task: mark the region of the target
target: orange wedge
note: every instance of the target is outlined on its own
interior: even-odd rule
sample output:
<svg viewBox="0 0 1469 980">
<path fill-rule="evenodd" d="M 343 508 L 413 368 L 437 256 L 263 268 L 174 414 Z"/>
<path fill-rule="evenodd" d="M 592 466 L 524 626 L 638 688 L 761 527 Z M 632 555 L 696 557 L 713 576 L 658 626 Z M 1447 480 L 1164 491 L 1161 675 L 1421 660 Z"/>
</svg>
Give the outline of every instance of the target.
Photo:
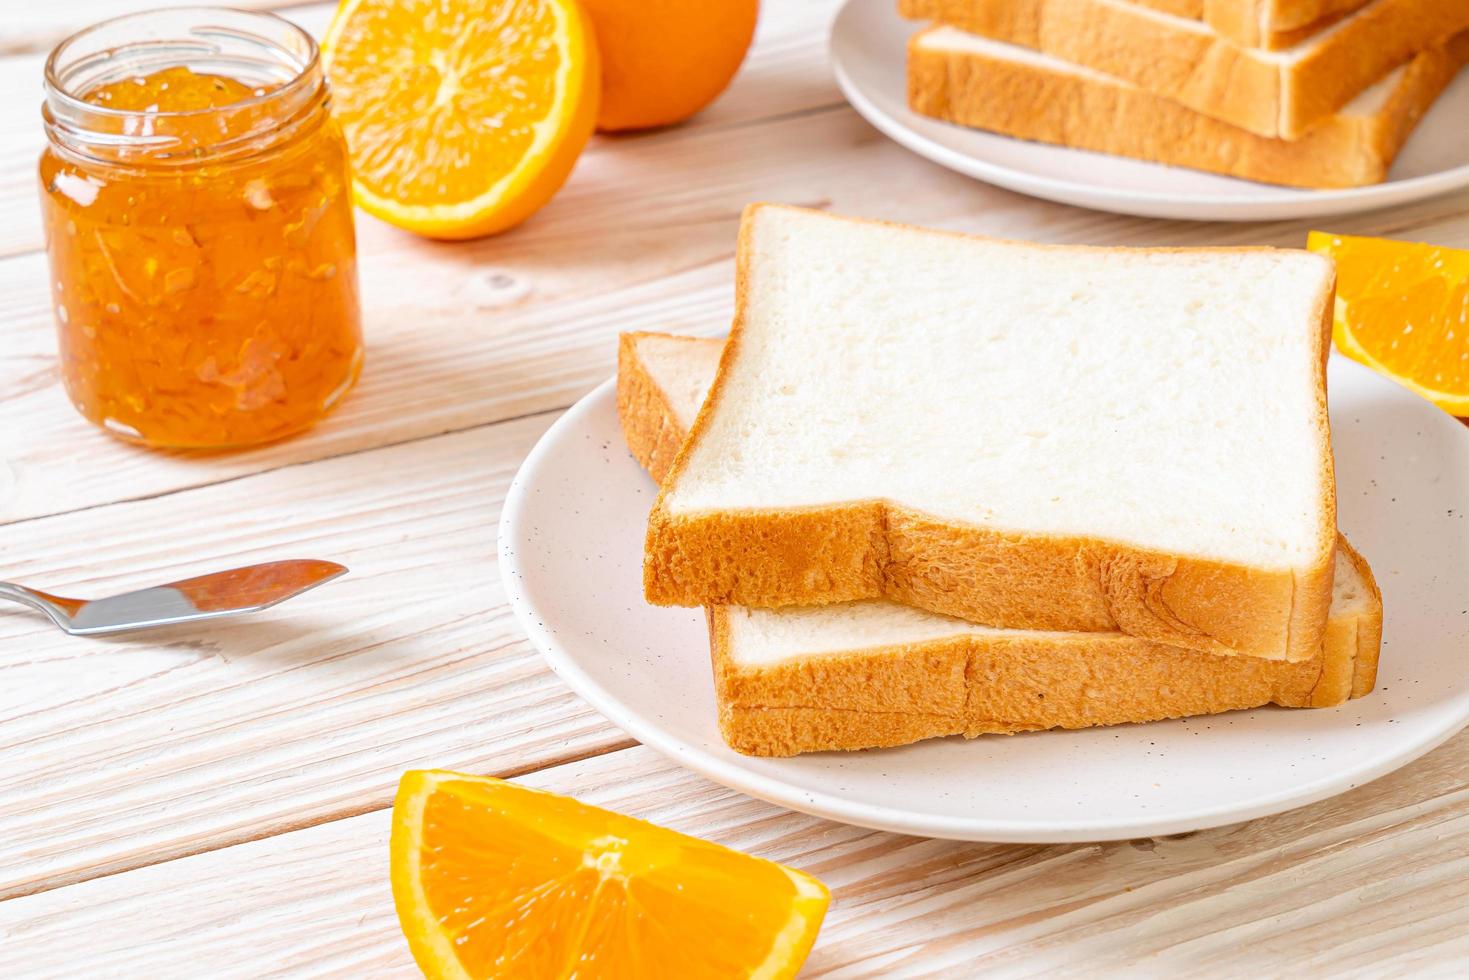
<svg viewBox="0 0 1469 980">
<path fill-rule="evenodd" d="M 1308 238 L 1308 249 L 1335 259 L 1337 266 L 1337 290 L 1333 331 L 1335 344 L 1342 353 L 1378 371 L 1457 416 L 1469 415 L 1469 251 L 1381 239 L 1345 236 L 1312 231 Z"/>
<path fill-rule="evenodd" d="M 342 126 L 351 151 L 356 202 L 365 210 L 397 226 L 432 237 L 460 239 L 495 233 L 519 223 L 545 204 L 561 187 L 590 136 L 597 116 L 600 82 L 597 50 L 589 22 L 573 0 L 343 0 L 321 45 L 333 96 L 333 114 Z"/>
<path fill-rule="evenodd" d="M 794 976 L 812 946 L 830 898 L 823 884 L 799 871 L 560 796 L 491 778 L 436 771 L 411 771 L 402 778 L 394 808 L 391 841 L 391 881 L 399 919 L 418 965 L 429 978 L 546 977 L 710 978 Z"/>
</svg>

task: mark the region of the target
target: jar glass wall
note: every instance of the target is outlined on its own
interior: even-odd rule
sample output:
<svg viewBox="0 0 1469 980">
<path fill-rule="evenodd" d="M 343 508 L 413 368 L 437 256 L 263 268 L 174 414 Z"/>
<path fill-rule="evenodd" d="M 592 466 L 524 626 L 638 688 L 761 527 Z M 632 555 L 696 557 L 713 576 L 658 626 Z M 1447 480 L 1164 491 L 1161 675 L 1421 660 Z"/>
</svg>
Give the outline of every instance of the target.
<svg viewBox="0 0 1469 980">
<path fill-rule="evenodd" d="M 363 358 L 347 148 L 333 120 L 315 43 L 301 29 L 273 15 L 210 8 L 182 8 L 126 16 L 86 29 L 59 45 L 47 63 L 44 115 L 49 144 L 40 161 L 41 196 L 63 384 L 80 413 L 117 436 L 155 446 L 221 448 L 270 441 L 309 427 L 341 400 L 356 378 Z"/>
</svg>

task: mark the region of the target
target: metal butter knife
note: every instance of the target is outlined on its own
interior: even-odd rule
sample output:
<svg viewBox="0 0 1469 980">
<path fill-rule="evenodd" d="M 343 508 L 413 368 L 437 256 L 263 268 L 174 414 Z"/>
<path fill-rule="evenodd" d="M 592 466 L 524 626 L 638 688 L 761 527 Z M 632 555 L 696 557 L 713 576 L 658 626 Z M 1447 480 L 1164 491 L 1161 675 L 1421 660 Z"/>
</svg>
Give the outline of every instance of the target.
<svg viewBox="0 0 1469 980">
<path fill-rule="evenodd" d="M 71 635 L 100 635 L 222 617 L 263 610 L 307 591 L 349 571 L 338 563 L 320 560 L 286 560 L 237 568 L 91 601 L 60 597 L 15 584 L 0 582 L 0 598 L 22 603 L 46 614 L 60 628 Z"/>
</svg>

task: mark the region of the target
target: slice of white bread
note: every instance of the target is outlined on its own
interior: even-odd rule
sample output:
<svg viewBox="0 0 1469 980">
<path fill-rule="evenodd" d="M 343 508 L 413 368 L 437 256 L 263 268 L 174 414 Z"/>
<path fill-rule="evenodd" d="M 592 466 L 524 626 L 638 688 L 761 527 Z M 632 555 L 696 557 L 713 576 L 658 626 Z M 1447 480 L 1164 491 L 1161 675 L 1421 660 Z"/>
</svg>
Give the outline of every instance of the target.
<svg viewBox="0 0 1469 980">
<path fill-rule="evenodd" d="M 1219 34 L 1242 46 L 1277 50 L 1291 46 L 1335 20 L 1364 6 L 1372 0 L 1138 0 L 1142 5 L 1167 13 L 1202 21 Z"/>
<path fill-rule="evenodd" d="M 1114 630 L 1205 651 L 1299 660 L 1319 653 L 1334 569 L 1335 492 L 1324 386 L 1335 276 L 1332 262 L 1304 251 L 1268 249 L 1138 249 L 1032 245 L 839 217 L 797 208 L 753 204 L 745 212 L 738 243 L 735 318 L 714 388 L 650 515 L 644 570 L 645 595 L 655 604 L 781 606 L 886 598 L 986 625 L 1035 629 Z"/>
<path fill-rule="evenodd" d="M 1117 633 L 1057 633 L 990 629 L 880 600 L 772 610 L 720 606 L 708 610 L 720 729 L 728 745 L 747 754 L 780 756 L 815 751 L 898 745 L 932 736 L 993 733 L 1139 722 L 1275 704 L 1290 707 L 1326 707 L 1369 693 L 1375 683 L 1382 619 L 1381 597 L 1366 562 L 1339 538 L 1333 597 L 1322 649 L 1317 657 L 1294 663 L 1178 650 Z M 655 479 L 661 483 L 715 376 L 723 341 L 643 333 L 621 335 L 618 359 L 618 409 L 628 446 Z"/>
<path fill-rule="evenodd" d="M 934 21 L 997 40 L 1029 47 L 1119 78 L 1208 115 L 1262 136 L 1295 139 L 1415 54 L 1469 28 L 1469 4 L 1461 0 L 1377 0 L 1286 50 L 1274 53 L 1239 46 L 1203 24 L 1122 0 L 899 0 L 903 16 Z"/>
<path fill-rule="evenodd" d="M 1314 188 L 1350 187 L 1382 182 L 1416 124 L 1469 58 L 1469 32 L 1462 32 L 1445 45 L 1424 51 L 1358 96 L 1346 107 L 1322 120 L 1298 141 L 1262 137 L 1199 113 L 1129 83 L 1048 55 L 942 26 L 921 31 L 910 39 L 907 67 L 909 107 L 921 114 L 1014 137 L 1207 171 L 1262 182 Z"/>
</svg>

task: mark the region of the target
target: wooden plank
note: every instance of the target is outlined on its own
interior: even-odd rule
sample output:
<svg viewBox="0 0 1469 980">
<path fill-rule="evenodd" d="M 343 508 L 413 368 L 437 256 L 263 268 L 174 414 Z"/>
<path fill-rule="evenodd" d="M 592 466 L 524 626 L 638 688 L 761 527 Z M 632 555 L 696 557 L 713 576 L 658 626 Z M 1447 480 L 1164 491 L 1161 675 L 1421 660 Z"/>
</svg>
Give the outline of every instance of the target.
<svg viewBox="0 0 1469 980">
<path fill-rule="evenodd" d="M 509 611 L 496 572 L 496 528 L 505 486 L 551 417 L 542 416 L 260 475 L 183 494 L 91 509 L 11 526 L 4 537 L 5 576 L 66 595 L 99 595 L 247 562 L 294 556 L 340 559 L 352 573 L 301 599 L 255 617 L 107 641 L 69 638 L 19 606 L 0 609 L 0 897 L 46 888 L 384 805 L 403 767 L 442 763 L 513 773 L 629 743 L 550 675 Z"/>
<path fill-rule="evenodd" d="M 44 54 L 5 55 L 0 52 L 0 91 L 11 93 L 0 101 L 0 257 L 43 248 L 39 206 L 39 185 L 36 168 L 45 141 L 42 118 Z"/>
<path fill-rule="evenodd" d="M 534 773 L 523 780 L 809 870 L 833 888 L 834 903 L 804 976 L 1148 976 L 1339 975 L 1347 971 L 1404 974 L 1469 958 L 1469 736 L 1461 736 L 1411 767 L 1331 801 L 1250 823 L 1178 837 L 1105 844 L 1028 846 L 956 843 L 872 832 L 791 813 L 716 786 L 639 747 Z M 306 975 L 410 976 L 412 968 L 392 910 L 386 871 L 387 812 L 377 812 L 0 904 L 0 966 L 49 975 L 177 974 L 208 961 L 212 976 L 254 976 L 286 969 Z"/>
<path fill-rule="evenodd" d="M 67 0 L 61 3 L 26 3 L 13 0 L 7 6 L 0 28 L 0 55 L 24 53 L 44 53 L 71 34 L 99 21 L 150 9 L 197 6 L 192 0 Z M 231 0 L 230 6 L 240 9 L 288 8 L 292 4 L 278 0 Z"/>
</svg>

